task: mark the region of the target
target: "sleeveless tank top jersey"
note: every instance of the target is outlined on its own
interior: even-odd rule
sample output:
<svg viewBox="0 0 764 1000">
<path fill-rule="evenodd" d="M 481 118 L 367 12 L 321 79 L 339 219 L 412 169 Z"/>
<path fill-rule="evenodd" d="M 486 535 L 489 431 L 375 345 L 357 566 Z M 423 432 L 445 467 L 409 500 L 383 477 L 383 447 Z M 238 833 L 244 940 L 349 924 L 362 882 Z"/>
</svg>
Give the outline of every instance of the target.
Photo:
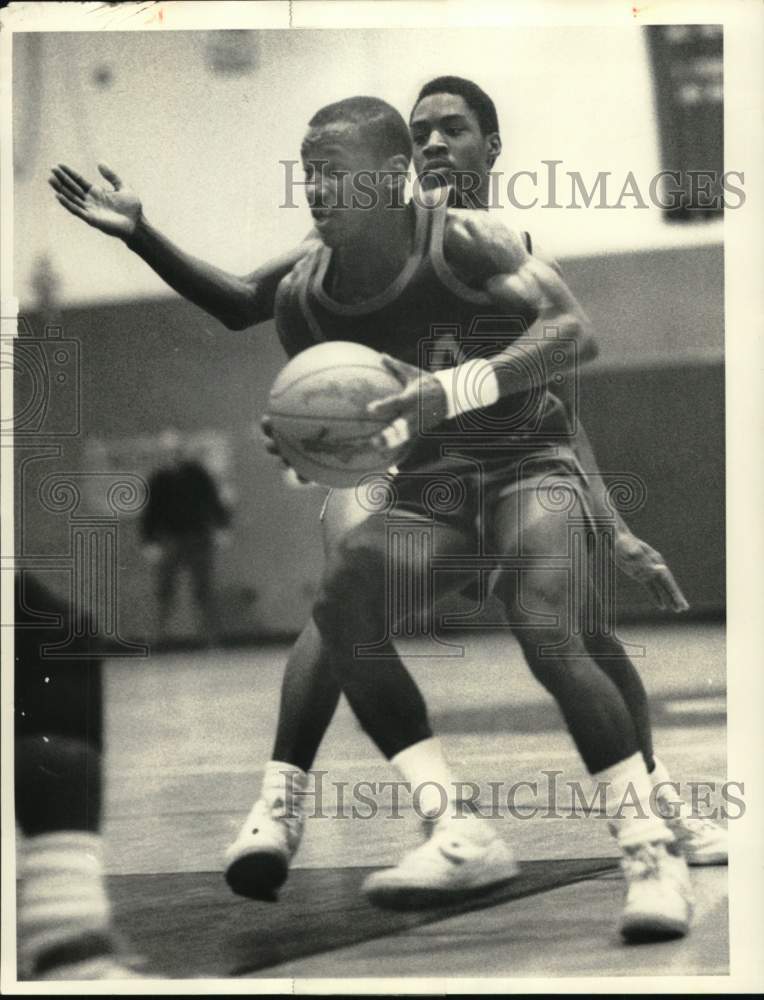
<svg viewBox="0 0 764 1000">
<path fill-rule="evenodd" d="M 332 249 L 322 245 L 308 252 L 278 288 L 275 306 L 276 330 L 289 357 L 321 341 L 344 340 L 363 344 L 426 370 L 445 368 L 476 357 L 491 357 L 511 344 L 526 331 L 536 317 L 528 314 L 498 315 L 487 294 L 461 281 L 445 260 L 443 246 L 448 207 L 424 207 L 413 203 L 408 206 L 415 216 L 414 250 L 397 278 L 381 293 L 359 305 L 334 302 L 324 287 L 332 258 Z M 461 415 L 416 438 L 400 470 L 429 470 L 445 465 L 451 469 L 459 467 L 458 456 L 471 457 L 464 467 L 465 473 L 478 462 L 483 472 L 496 471 L 530 456 L 555 454 L 554 445 L 570 443 L 571 431 L 563 404 L 543 386 L 499 400 L 493 406 Z M 563 380 L 565 368 L 560 354 L 560 374 L 553 375 L 553 382 Z M 443 445 L 448 445 L 449 458 L 445 462 Z M 533 367 L 533 354 L 528 353 L 528 367 Z"/>
</svg>

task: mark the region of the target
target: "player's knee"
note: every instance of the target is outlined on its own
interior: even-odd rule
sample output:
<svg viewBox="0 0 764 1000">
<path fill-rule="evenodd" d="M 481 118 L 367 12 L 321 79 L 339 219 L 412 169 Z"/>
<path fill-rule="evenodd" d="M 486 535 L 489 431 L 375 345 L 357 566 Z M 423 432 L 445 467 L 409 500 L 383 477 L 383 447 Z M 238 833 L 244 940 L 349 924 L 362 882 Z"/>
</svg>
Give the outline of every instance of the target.
<svg viewBox="0 0 764 1000">
<path fill-rule="evenodd" d="M 527 659 L 532 663 L 544 659 L 545 654 L 554 656 L 554 650 L 562 649 L 569 637 L 569 631 L 561 621 L 551 621 L 546 623 L 514 625 L 513 631 Z"/>
<path fill-rule="evenodd" d="M 567 616 L 573 603 L 569 578 L 567 573 L 548 571 L 524 572 L 518 575 L 516 572 L 500 573 L 494 583 L 493 592 L 504 608 L 509 620 L 522 625 L 526 622 L 532 623 L 541 619 L 561 619 Z"/>
<path fill-rule="evenodd" d="M 313 618 L 322 637 L 334 643 L 355 644 L 365 641 L 370 631 L 374 631 L 380 610 L 384 610 L 384 602 L 380 584 L 384 588 L 384 567 L 380 565 L 379 555 L 373 550 L 355 547 L 338 549 L 322 581 L 313 609 Z"/>
<path fill-rule="evenodd" d="M 49 737 L 41 734 L 17 739 L 15 747 L 15 799 L 17 820 L 22 831 L 29 836 L 61 829 L 97 829 L 100 820 L 101 798 L 101 756 L 97 747 L 84 739 L 52 733 Z"/>
</svg>

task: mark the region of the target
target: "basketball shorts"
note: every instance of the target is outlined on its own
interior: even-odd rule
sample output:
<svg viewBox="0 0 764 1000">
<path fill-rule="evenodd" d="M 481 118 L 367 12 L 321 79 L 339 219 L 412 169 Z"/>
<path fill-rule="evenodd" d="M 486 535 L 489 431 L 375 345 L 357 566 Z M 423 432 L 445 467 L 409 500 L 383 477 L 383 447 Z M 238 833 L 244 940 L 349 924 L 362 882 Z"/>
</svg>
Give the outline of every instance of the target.
<svg viewBox="0 0 764 1000">
<path fill-rule="evenodd" d="M 575 453 L 568 445 L 549 445 L 501 461 L 486 451 L 485 458 L 474 453 L 464 456 L 455 448 L 453 454 L 445 454 L 430 466 L 406 467 L 364 477 L 354 488 L 329 490 L 321 512 L 321 521 L 333 520 L 332 533 L 337 534 L 338 524 L 343 522 L 348 530 L 371 514 L 391 517 L 417 516 L 435 522 L 461 526 L 466 531 L 489 532 L 493 513 L 498 503 L 522 491 L 535 491 L 542 505 L 552 511 L 570 508 L 577 502 L 588 523 L 594 522 L 590 485 Z"/>
</svg>

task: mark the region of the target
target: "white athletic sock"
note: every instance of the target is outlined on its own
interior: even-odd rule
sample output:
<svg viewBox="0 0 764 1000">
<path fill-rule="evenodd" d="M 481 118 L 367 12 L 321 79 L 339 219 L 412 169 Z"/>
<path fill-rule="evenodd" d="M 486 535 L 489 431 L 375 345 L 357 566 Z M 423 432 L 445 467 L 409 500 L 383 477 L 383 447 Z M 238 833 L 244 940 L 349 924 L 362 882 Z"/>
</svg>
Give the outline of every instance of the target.
<svg viewBox="0 0 764 1000">
<path fill-rule="evenodd" d="M 652 782 L 640 753 L 635 754 L 592 776 L 595 783 L 605 787 L 606 811 L 611 828 L 621 848 L 626 848 L 646 843 L 672 842 L 673 836 L 662 818 L 657 815 L 651 803 Z"/>
<path fill-rule="evenodd" d="M 434 736 L 409 746 L 391 758 L 391 762 L 410 785 L 419 812 L 425 816 L 446 815 L 455 799 L 454 777 L 446 761 L 439 741 Z"/>
<path fill-rule="evenodd" d="M 309 780 L 308 774 L 297 766 L 283 762 L 270 760 L 266 765 L 260 795 L 270 804 L 277 802 L 282 802 L 289 808 L 303 809 L 303 801 Z"/>
<path fill-rule="evenodd" d="M 673 819 L 690 813 L 691 809 L 681 796 L 679 783 L 673 781 L 667 769 L 661 760 L 655 756 L 655 767 L 650 776 L 651 782 L 654 790 L 653 794 L 658 810 L 664 818 Z"/>
<path fill-rule="evenodd" d="M 668 771 L 662 761 L 655 755 L 654 760 L 655 765 L 653 770 L 650 774 L 650 777 L 653 787 L 666 783 L 670 783 L 672 780 Z"/>
<path fill-rule="evenodd" d="M 101 836 L 83 831 L 44 834 L 29 838 L 24 845 L 18 915 L 18 929 L 21 952 L 25 963 L 30 964 L 44 951 L 73 939 L 84 933 L 99 932 L 108 933 L 110 926 L 110 908 L 104 887 Z"/>
<path fill-rule="evenodd" d="M 491 838 L 493 834 L 488 825 L 470 811 L 457 805 L 458 799 L 455 779 L 445 758 L 439 740 L 435 737 L 430 737 L 406 748 L 391 758 L 391 762 L 411 787 L 415 808 L 419 815 L 425 818 L 431 818 L 441 824 L 457 820 L 468 819 L 471 836 Z"/>
</svg>

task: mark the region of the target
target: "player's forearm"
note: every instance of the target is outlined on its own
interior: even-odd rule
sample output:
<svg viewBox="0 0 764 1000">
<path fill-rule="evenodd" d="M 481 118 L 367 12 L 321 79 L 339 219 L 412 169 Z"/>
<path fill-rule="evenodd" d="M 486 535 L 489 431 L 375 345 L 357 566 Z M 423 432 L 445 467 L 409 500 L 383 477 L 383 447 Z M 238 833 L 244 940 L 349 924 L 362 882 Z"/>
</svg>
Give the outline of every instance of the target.
<svg viewBox="0 0 764 1000">
<path fill-rule="evenodd" d="M 134 233 L 125 239 L 125 244 L 139 256 L 175 291 L 220 321 L 230 329 L 242 329 L 268 318 L 267 311 L 263 308 L 256 284 L 249 284 L 240 278 L 182 251 L 145 219 L 141 219 Z"/>
<path fill-rule="evenodd" d="M 553 376 L 593 359 L 597 351 L 589 320 L 557 269 L 545 262 L 526 255 L 527 259 L 518 269 L 494 275 L 486 280 L 483 286 L 497 312 L 507 316 L 516 316 L 519 310 L 533 310 L 538 317 L 529 330 L 506 348 L 489 359 L 477 358 L 435 374 L 445 394 L 446 418 L 475 409 L 487 408 L 503 398 L 545 387 Z"/>
<path fill-rule="evenodd" d="M 569 314 L 556 314 L 536 322 L 524 336 L 491 359 L 497 381 L 497 390 L 499 398 L 527 392 L 547 385 L 554 375 L 592 360 L 596 355 L 597 349 L 586 324 L 576 317 Z M 555 331 L 554 336 L 549 336 L 550 329 Z"/>
<path fill-rule="evenodd" d="M 521 280 L 527 289 L 531 287 L 539 302 L 538 317 L 525 334 L 493 359 L 500 397 L 516 394 L 546 384 L 554 373 L 591 361 L 597 355 L 597 348 L 588 317 L 558 272 L 545 264 L 531 260 L 518 275 L 498 275 L 488 280 L 486 288 L 496 307 L 510 315 L 517 310 L 517 280 Z"/>
</svg>

